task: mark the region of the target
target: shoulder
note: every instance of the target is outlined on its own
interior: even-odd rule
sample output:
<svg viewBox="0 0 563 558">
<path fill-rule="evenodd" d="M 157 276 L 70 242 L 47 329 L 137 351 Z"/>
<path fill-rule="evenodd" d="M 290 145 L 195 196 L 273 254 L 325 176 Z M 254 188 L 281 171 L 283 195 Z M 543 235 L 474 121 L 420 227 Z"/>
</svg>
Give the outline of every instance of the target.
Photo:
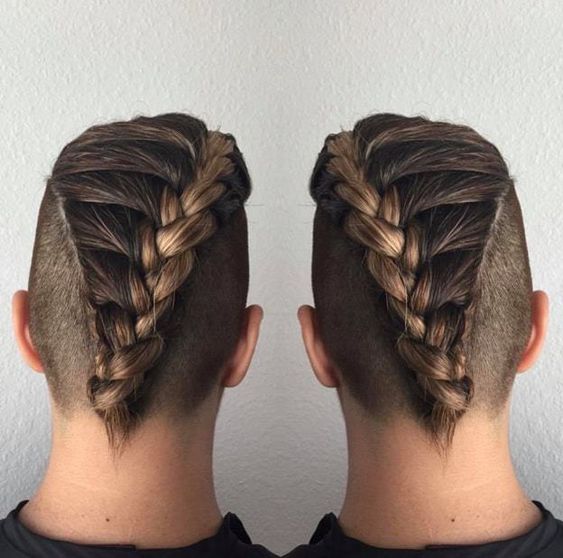
<svg viewBox="0 0 563 558">
<path fill-rule="evenodd" d="M 534 499 L 534 502 L 541 511 L 545 520 L 527 536 L 536 549 L 536 553 L 533 554 L 534 558 L 560 558 L 563 554 L 563 520 L 557 518 L 540 502 Z"/>
<path fill-rule="evenodd" d="M 331 540 L 330 539 L 338 530 L 338 526 L 336 517 L 334 513 L 327 513 L 321 519 L 311 537 L 309 544 L 303 544 L 295 548 L 290 552 L 283 557 L 285 558 L 326 558 L 333 556 Z"/>
<path fill-rule="evenodd" d="M 560 558 L 563 554 L 563 520 L 556 519 L 555 522 L 557 526 L 557 530 L 553 538 L 548 546 L 542 551 L 538 554 L 538 558 Z"/>
<path fill-rule="evenodd" d="M 277 556 L 260 544 L 253 544 L 241 520 L 234 514 L 230 512 L 226 514 L 224 524 L 229 531 L 231 535 L 235 540 L 234 548 L 232 552 L 232 558 L 277 558 Z"/>
<path fill-rule="evenodd" d="M 241 542 L 239 542 L 236 546 L 235 552 L 230 554 L 231 558 L 279 558 L 275 554 L 271 552 L 265 547 L 261 545 Z"/>
<path fill-rule="evenodd" d="M 6 537 L 4 527 L 5 523 L 5 519 L 0 519 L 0 556 L 3 558 L 28 558 L 28 556 L 20 551 L 12 545 L 10 543 Z"/>
<path fill-rule="evenodd" d="M 236 558 L 279 558 L 275 554 L 271 552 L 262 545 L 254 544 L 249 545 L 245 545 L 245 548 L 241 548 L 241 553 Z"/>
<path fill-rule="evenodd" d="M 283 558 L 328 558 L 328 554 L 321 547 L 314 545 L 309 545 L 305 544 L 297 547 L 284 556 Z"/>
</svg>

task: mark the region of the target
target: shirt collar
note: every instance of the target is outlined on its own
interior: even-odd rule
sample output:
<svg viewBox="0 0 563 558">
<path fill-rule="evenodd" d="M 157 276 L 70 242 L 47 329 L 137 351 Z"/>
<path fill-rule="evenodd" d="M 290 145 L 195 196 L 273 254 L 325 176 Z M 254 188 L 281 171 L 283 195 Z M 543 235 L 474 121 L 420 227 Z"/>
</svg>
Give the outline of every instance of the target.
<svg viewBox="0 0 563 558">
<path fill-rule="evenodd" d="M 168 549 L 137 549 L 135 545 L 125 544 L 100 545 L 96 544 L 79 544 L 47 538 L 32 532 L 19 521 L 17 517 L 18 513 L 29 500 L 23 500 L 10 512 L 1 525 L 10 544 L 27 555 L 48 556 L 52 558 L 106 558 L 110 552 L 112 556 L 127 558 L 186 558 L 190 557 L 222 555 L 230 548 L 239 543 L 251 544 L 251 540 L 240 519 L 233 513 L 229 512 L 223 517 L 223 521 L 218 531 L 215 535 L 188 546 Z"/>
<path fill-rule="evenodd" d="M 343 531 L 335 514 L 331 512 L 325 515 L 319 523 L 310 540 L 310 545 L 319 545 L 326 549 L 331 557 L 344 556 L 351 558 L 418 558 L 423 556 L 430 558 L 478 558 L 486 556 L 495 556 L 502 551 L 502 556 L 509 556 L 513 558 L 525 558 L 541 549 L 548 547 L 557 536 L 560 528 L 557 521 L 551 513 L 539 501 L 532 501 L 542 512 L 543 519 L 536 527 L 524 534 L 514 538 L 477 545 L 429 545 L 423 549 L 389 549 L 372 546 L 347 536 Z"/>
</svg>

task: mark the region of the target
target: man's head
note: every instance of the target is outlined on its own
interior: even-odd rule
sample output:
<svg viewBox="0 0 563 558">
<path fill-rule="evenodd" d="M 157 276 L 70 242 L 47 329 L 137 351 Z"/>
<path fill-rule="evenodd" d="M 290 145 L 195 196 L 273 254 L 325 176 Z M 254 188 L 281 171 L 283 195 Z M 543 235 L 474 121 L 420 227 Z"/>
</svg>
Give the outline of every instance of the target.
<svg viewBox="0 0 563 558">
<path fill-rule="evenodd" d="M 532 364 L 542 345 L 548 304 L 544 292 L 533 293 L 522 217 L 514 186 L 505 163 L 497 148 L 469 127 L 392 114 L 377 114 L 358 121 L 353 131 L 329 135 L 317 160 L 309 185 L 316 204 L 313 245 L 313 288 L 316 311 L 304 308 L 300 313 L 307 349 L 317 376 L 327 385 L 343 385 L 342 395 L 350 394 L 375 420 L 388 420 L 400 415 L 414 417 L 441 447 L 448 447 L 460 417 L 476 408 L 492 417 L 505 407 L 516 372 Z"/>
<path fill-rule="evenodd" d="M 39 214 L 29 282 L 29 297 L 21 291 L 14 298 L 15 331 L 24 356 L 35 369 L 44 370 L 56 408 L 69 417 L 77 410 L 94 410 L 103 420 L 113 446 L 118 447 L 144 418 L 155 413 L 174 418 L 188 416 L 201 402 L 221 393 L 221 387 L 238 383 L 246 372 L 256 341 L 261 311 L 256 306 L 245 310 L 248 282 L 247 222 L 243 205 L 250 193 L 250 180 L 242 155 L 231 135 L 208 130 L 203 122 L 191 116 L 176 113 L 93 126 L 63 148 L 49 177 Z"/>
</svg>

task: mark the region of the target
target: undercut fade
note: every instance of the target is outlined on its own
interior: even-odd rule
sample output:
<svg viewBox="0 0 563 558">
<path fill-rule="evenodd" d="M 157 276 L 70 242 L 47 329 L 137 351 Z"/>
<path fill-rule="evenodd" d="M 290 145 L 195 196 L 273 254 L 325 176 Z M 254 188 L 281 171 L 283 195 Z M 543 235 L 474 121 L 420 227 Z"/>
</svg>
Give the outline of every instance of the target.
<svg viewBox="0 0 563 558">
<path fill-rule="evenodd" d="M 450 446 L 457 422 L 469 409 L 481 407 L 494 416 L 509 396 L 518 361 L 528 341 L 531 325 L 531 278 L 522 217 L 512 178 L 498 149 L 469 126 L 382 112 L 358 121 L 352 130 L 329 135 L 319 155 L 310 182 L 310 192 L 316 203 L 313 246 L 313 288 L 321 335 L 351 394 L 373 415 L 385 421 L 399 412 L 416 417 L 441 449 Z"/>
<path fill-rule="evenodd" d="M 244 160 L 233 135 L 209 130 L 203 121 L 185 114 L 171 113 L 93 126 L 65 146 L 54 165 L 40 208 L 29 282 L 30 300 L 30 333 L 41 357 L 53 399 L 63 412 L 91 408 L 103 419 L 111 445 L 118 450 L 145 416 L 160 412 L 175 417 L 187 416 L 218 385 L 218 374 L 235 347 L 242 323 L 248 287 L 248 248 L 244 204 L 252 188 Z"/>
</svg>

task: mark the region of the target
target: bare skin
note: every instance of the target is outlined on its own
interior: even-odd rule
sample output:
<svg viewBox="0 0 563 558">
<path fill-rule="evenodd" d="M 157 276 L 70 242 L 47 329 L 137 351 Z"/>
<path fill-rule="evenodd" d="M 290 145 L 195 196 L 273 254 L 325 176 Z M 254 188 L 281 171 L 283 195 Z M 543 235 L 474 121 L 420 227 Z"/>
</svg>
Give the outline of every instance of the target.
<svg viewBox="0 0 563 558">
<path fill-rule="evenodd" d="M 150 418 L 142 424 L 118 459 L 113 459 L 102 422 L 93 412 L 85 411 L 67 416 L 51 402 L 53 424 L 50 456 L 46 472 L 36 492 L 21 510 L 17 518 L 31 531 L 50 538 L 85 544 L 133 544 L 140 548 L 170 548 L 190 545 L 214 535 L 222 522 L 222 515 L 216 500 L 212 470 L 213 437 L 217 413 L 224 388 L 237 386 L 243 379 L 249 367 L 257 341 L 263 312 L 259 306 L 249 306 L 246 311 L 246 320 L 236 350 L 222 372 L 220 385 L 188 420 L 180 422 L 163 417 Z M 27 291 L 18 291 L 13 298 L 13 323 L 16 340 L 23 358 L 32 369 L 42 373 L 43 366 L 30 338 Z"/>
<path fill-rule="evenodd" d="M 318 332 L 314 307 L 302 306 L 298 313 L 305 345 L 314 372 L 321 384 L 338 390 L 346 426 L 348 446 L 348 481 L 344 502 L 338 518 L 343 531 L 348 535 L 375 547 L 419 549 L 431 544 L 478 544 L 515 537 L 526 533 L 541 521 L 541 513 L 525 493 L 515 474 L 509 448 L 509 402 L 495 419 L 479 410 L 469 411 L 457 427 L 452 446 L 445 459 L 434 448 L 421 428 L 409 417 L 394 417 L 385 424 L 376 424 L 356 402 L 342 385 L 339 372 L 331 362 Z M 517 373 L 530 368 L 538 358 L 546 335 L 548 315 L 548 297 L 543 291 L 534 291 L 532 299 L 532 330 L 528 344 L 517 367 Z"/>
</svg>

